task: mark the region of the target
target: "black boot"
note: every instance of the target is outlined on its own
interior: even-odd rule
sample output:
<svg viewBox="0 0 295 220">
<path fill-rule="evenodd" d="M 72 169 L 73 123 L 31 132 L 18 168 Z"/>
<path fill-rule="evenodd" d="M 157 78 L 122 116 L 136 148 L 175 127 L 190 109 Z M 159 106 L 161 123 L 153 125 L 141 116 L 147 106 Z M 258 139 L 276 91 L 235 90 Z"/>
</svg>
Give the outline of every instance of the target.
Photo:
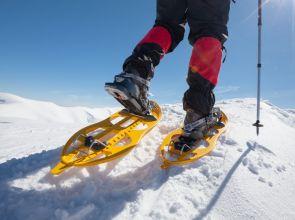
<svg viewBox="0 0 295 220">
<path fill-rule="evenodd" d="M 149 84 L 154 74 L 154 67 L 159 64 L 162 53 L 162 49 L 156 44 L 147 43 L 147 44 L 138 45 L 134 50 L 132 55 L 126 59 L 123 65 L 123 72 L 120 74 L 115 76 L 114 82 L 105 84 L 105 88 L 107 92 L 117 99 L 129 112 L 139 115 L 144 116 L 148 115 L 151 107 L 148 97 Z"/>
<path fill-rule="evenodd" d="M 115 76 L 114 83 L 105 83 L 105 87 L 106 91 L 120 102 L 129 112 L 140 115 L 144 116 L 149 114 L 150 107 L 150 103 L 148 97 L 149 84 L 149 80 L 147 80 L 134 73 L 124 72 Z"/>
<path fill-rule="evenodd" d="M 206 116 L 202 116 L 195 112 L 191 109 L 187 109 L 186 114 L 186 116 L 184 122 L 183 133 L 174 143 L 174 148 L 182 152 L 186 152 L 189 151 L 194 148 L 194 146 L 195 142 L 199 140 L 204 138 L 212 127 L 218 124 L 218 125 L 222 126 L 220 121 L 222 116 L 222 114 L 219 108 L 213 108 L 211 113 L 210 114 Z"/>
</svg>

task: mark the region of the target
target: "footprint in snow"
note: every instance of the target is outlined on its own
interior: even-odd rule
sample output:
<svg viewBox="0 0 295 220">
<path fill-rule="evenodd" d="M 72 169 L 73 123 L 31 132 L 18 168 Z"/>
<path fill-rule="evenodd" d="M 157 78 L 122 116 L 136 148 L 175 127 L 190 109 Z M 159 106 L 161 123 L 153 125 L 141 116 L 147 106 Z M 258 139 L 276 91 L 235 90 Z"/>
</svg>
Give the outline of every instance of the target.
<svg viewBox="0 0 295 220">
<path fill-rule="evenodd" d="M 269 187 L 273 187 L 273 183 L 269 181 L 267 182 L 265 178 L 261 177 L 259 177 L 258 180 L 259 181 L 262 183 L 264 183 L 268 185 Z"/>
<path fill-rule="evenodd" d="M 235 146 L 238 144 L 236 141 L 231 138 L 229 138 L 224 135 L 223 134 L 220 138 L 220 143 L 221 141 L 222 145 L 226 145 Z"/>
<path fill-rule="evenodd" d="M 255 175 L 259 175 L 258 180 L 259 182 L 267 184 L 272 188 L 273 184 L 269 179 L 275 178 L 274 174 L 278 175 L 281 173 L 286 171 L 286 167 L 276 156 L 271 150 L 266 147 L 255 142 L 251 143 L 252 142 L 247 142 L 247 146 L 252 150 L 249 155 L 245 158 L 244 158 L 242 162 L 243 166 L 247 168 L 251 173 Z"/>
</svg>

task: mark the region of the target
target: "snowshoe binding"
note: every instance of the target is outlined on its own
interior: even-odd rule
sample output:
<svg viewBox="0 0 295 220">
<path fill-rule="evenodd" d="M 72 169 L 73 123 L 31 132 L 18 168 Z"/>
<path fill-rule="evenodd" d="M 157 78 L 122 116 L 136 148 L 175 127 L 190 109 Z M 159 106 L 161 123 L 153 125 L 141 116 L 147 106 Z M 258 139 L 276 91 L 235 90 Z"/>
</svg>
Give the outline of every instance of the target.
<svg viewBox="0 0 295 220">
<path fill-rule="evenodd" d="M 223 126 L 220 121 L 222 114 L 219 108 L 213 108 L 212 112 L 207 116 L 203 117 L 196 113 L 192 110 L 189 109 L 186 114 L 186 116 L 184 122 L 183 133 L 174 144 L 174 149 L 186 152 L 192 149 L 193 144 L 199 139 L 201 139 L 205 137 L 213 126 L 219 123 L 221 125 L 219 126 Z"/>
<path fill-rule="evenodd" d="M 210 153 L 214 148 L 216 144 L 218 138 L 225 130 L 225 126 L 228 120 L 225 114 L 218 108 L 213 108 L 211 113 L 205 117 L 199 117 L 196 113 L 188 111 L 184 123 L 184 127 L 173 131 L 166 137 L 160 147 L 161 157 L 163 161 L 162 168 L 167 168 L 174 165 L 182 165 L 190 163 Z"/>
</svg>

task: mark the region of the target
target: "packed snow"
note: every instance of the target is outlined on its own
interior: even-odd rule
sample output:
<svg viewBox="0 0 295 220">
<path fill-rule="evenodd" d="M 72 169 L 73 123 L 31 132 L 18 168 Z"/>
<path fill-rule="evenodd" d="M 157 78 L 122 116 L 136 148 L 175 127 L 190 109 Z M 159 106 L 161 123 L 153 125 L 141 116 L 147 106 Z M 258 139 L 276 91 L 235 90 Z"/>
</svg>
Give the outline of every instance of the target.
<svg viewBox="0 0 295 220">
<path fill-rule="evenodd" d="M 227 114 L 229 121 L 226 133 L 222 135 L 215 149 L 210 155 L 184 167 L 173 167 L 165 171 L 160 168 L 161 163 L 158 153 L 158 148 L 165 136 L 172 130 L 181 126 L 184 115 L 181 104 L 172 104 L 162 105 L 163 117 L 161 121 L 141 142 L 136 148 L 123 158 L 103 165 L 84 168 L 73 168 L 58 176 L 53 176 L 48 172 L 58 162 L 62 146 L 73 133 L 84 126 L 101 120 L 120 108 L 61 107 L 53 103 L 30 100 L 6 93 L 0 93 L 0 219 L 75 219 L 220 219 L 295 219 L 295 113 L 293 109 L 283 110 L 266 101 L 261 104 L 262 116 L 261 120 L 264 125 L 258 138 L 252 125 L 255 120 L 256 101 L 252 99 L 234 99 L 221 101 L 216 104 Z"/>
</svg>

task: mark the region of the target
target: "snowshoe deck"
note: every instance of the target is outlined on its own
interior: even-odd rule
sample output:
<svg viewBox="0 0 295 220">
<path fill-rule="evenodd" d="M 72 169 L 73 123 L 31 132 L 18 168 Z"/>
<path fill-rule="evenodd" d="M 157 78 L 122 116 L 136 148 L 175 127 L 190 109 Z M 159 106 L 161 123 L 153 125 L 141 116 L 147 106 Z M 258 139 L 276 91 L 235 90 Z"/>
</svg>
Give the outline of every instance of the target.
<svg viewBox="0 0 295 220">
<path fill-rule="evenodd" d="M 157 103 L 152 101 L 151 114 L 145 117 L 132 114 L 125 110 L 124 109 L 115 113 L 106 119 L 102 121 L 84 128 L 75 133 L 67 142 L 63 148 L 61 156 L 61 160 L 51 171 L 52 174 L 57 175 L 69 168 L 74 166 L 78 167 L 91 166 L 111 161 L 124 156 L 134 148 L 138 144 L 142 137 L 148 133 L 159 121 L 162 115 L 161 109 Z"/>
<path fill-rule="evenodd" d="M 166 169 L 172 166 L 179 166 L 189 164 L 207 155 L 215 148 L 217 141 L 221 134 L 225 131 L 228 120 L 227 116 L 222 112 L 221 122 L 223 126 L 220 124 L 215 125 L 211 130 L 214 131 L 214 134 L 210 134 L 210 132 L 203 139 L 197 140 L 191 150 L 184 152 L 182 152 L 174 148 L 173 144 L 182 133 L 184 131 L 180 128 L 175 130 L 168 134 L 162 143 L 160 147 L 160 156 L 163 162 L 161 168 Z"/>
</svg>

